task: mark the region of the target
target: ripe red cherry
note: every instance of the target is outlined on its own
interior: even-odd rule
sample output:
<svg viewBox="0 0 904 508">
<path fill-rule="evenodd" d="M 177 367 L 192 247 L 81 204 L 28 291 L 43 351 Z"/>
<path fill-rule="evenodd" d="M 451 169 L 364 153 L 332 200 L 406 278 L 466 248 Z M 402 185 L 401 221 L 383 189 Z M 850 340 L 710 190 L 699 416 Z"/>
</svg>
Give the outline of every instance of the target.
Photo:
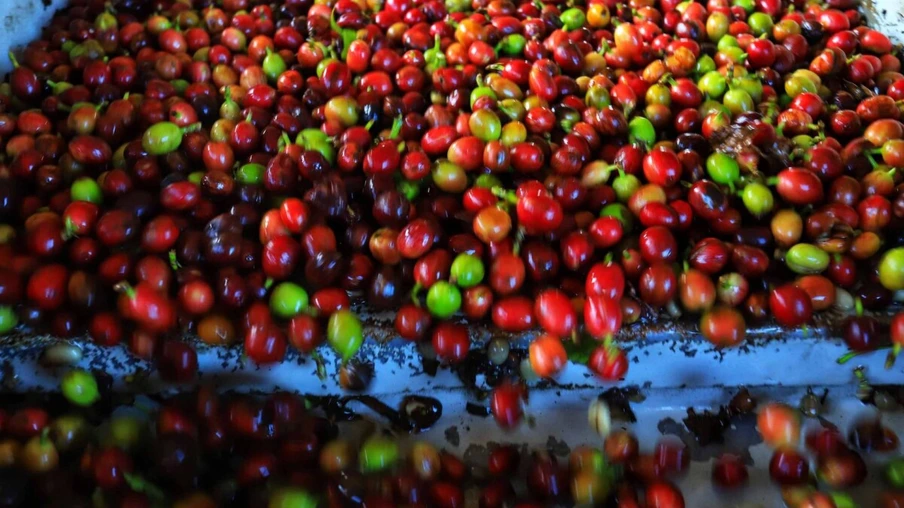
<svg viewBox="0 0 904 508">
<path fill-rule="evenodd" d="M 804 325 L 809 322 L 812 315 L 812 303 L 806 292 L 791 284 L 789 284 L 773 289 L 769 297 L 769 306 L 772 314 L 778 323 L 786 327 L 796 327 Z"/>
<path fill-rule="evenodd" d="M 45 410 L 40 408 L 27 407 L 15 411 L 9 418 L 6 425 L 6 431 L 12 436 L 21 439 L 26 439 L 40 434 L 46 428 L 50 421 L 49 415 Z"/>
<path fill-rule="evenodd" d="M 825 483 L 832 488 L 843 489 L 855 487 L 863 482 L 867 473 L 867 468 L 861 456 L 857 452 L 850 450 L 845 450 L 833 455 L 821 457 L 818 461 L 817 474 L 821 481 Z"/>
<path fill-rule="evenodd" d="M 534 373 L 543 378 L 549 378 L 554 377 L 560 373 L 564 368 L 567 362 L 567 354 L 562 342 L 558 337 L 547 334 L 543 334 L 534 339 L 529 346 L 529 360 Z"/>
<path fill-rule="evenodd" d="M 301 247 L 298 242 L 291 238 L 286 236 L 279 236 L 272 239 L 265 244 L 261 257 L 261 263 L 262 269 L 267 276 L 276 280 L 282 280 L 288 277 L 294 270 L 301 254 Z"/>
<path fill-rule="evenodd" d="M 110 447 L 102 450 L 95 455 L 91 461 L 92 465 L 94 480 L 99 487 L 106 490 L 111 490 L 119 487 L 125 484 L 125 475 L 131 472 L 133 468 L 133 464 L 129 455 L 120 449 L 115 447 Z"/>
<path fill-rule="evenodd" d="M 528 469 L 527 476 L 527 484 L 529 493 L 536 499 L 544 500 L 548 501 L 559 497 L 567 487 L 563 477 L 563 473 L 555 457 L 545 452 L 536 452 Z"/>
<path fill-rule="evenodd" d="M 640 234 L 639 245 L 641 255 L 646 263 L 651 264 L 659 262 L 671 263 L 677 260 L 678 252 L 677 242 L 671 232 L 666 227 L 660 226 L 654 226 L 646 229 Z"/>
<path fill-rule="evenodd" d="M 301 314 L 291 318 L 287 331 L 287 338 L 292 345 L 302 353 L 309 353 L 322 343 L 325 338 L 322 332 L 320 323 L 313 317 L 307 314 Z"/>
<path fill-rule="evenodd" d="M 774 45 L 769 39 L 756 39 L 750 43 L 747 49 L 748 56 L 747 61 L 754 68 L 766 68 L 771 66 L 775 61 L 776 57 Z"/>
<path fill-rule="evenodd" d="M 122 321 L 117 313 L 110 312 L 99 312 L 91 317 L 88 327 L 88 334 L 95 343 L 104 346 L 115 346 L 121 342 L 123 333 L 122 328 Z"/>
<path fill-rule="evenodd" d="M 806 458 L 797 451 L 790 448 L 779 448 L 774 453 L 770 461 L 769 468 L 770 477 L 777 483 L 784 486 L 804 484 L 807 481 L 809 473 L 809 464 Z"/>
<path fill-rule="evenodd" d="M 396 240 L 397 248 L 402 257 L 410 259 L 418 259 L 425 255 L 433 245 L 434 241 L 434 229 L 430 222 L 424 219 L 415 219 L 409 223 L 400 231 Z"/>
<path fill-rule="evenodd" d="M 520 460 L 520 454 L 517 448 L 512 445 L 502 445 L 496 447 L 491 450 L 488 459 L 488 469 L 491 475 L 495 476 L 499 476 L 513 473 L 518 467 Z"/>
<path fill-rule="evenodd" d="M 701 333 L 705 338 L 718 347 L 731 347 L 740 344 L 744 339 L 746 331 L 746 325 L 742 314 L 733 308 L 729 307 L 719 306 L 705 313 L 701 319 L 700 324 L 700 329 Z"/>
<path fill-rule="evenodd" d="M 27 67 L 21 66 L 14 60 L 15 67 L 10 74 L 10 84 L 14 95 L 24 101 L 28 101 L 40 98 L 42 89 L 41 82 L 33 69 Z"/>
<path fill-rule="evenodd" d="M 489 311 L 494 299 L 492 290 L 486 285 L 482 284 L 465 290 L 463 294 L 462 311 L 469 319 L 480 319 L 486 316 Z"/>
<path fill-rule="evenodd" d="M 656 149 L 646 155 L 643 160 L 643 172 L 648 182 L 663 187 L 671 187 L 677 183 L 682 175 L 683 167 L 676 154 L 672 150 Z"/>
<path fill-rule="evenodd" d="M 286 198 L 280 206 L 280 217 L 283 223 L 291 233 L 298 234 L 303 233 L 311 218 L 309 209 L 307 204 L 300 199 L 296 198 Z"/>
<path fill-rule="evenodd" d="M 622 223 L 615 217 L 611 216 L 607 216 L 596 219 L 591 225 L 589 230 L 590 236 L 595 246 L 602 249 L 607 249 L 612 247 L 622 240 L 624 230 Z"/>
<path fill-rule="evenodd" d="M 432 320 L 428 311 L 421 307 L 411 304 L 406 304 L 401 307 L 397 313 L 394 323 L 395 329 L 403 339 L 414 341 L 419 341 L 425 338 L 426 333 L 431 324 Z"/>
<path fill-rule="evenodd" d="M 192 346 L 183 342 L 171 340 L 164 340 L 159 353 L 157 356 L 157 364 L 161 378 L 167 381 L 182 383 L 186 383 L 194 381 L 198 368 L 198 363 L 196 351 Z"/>
<path fill-rule="evenodd" d="M 588 366 L 592 372 L 605 381 L 617 381 L 625 377 L 629 365 L 627 356 L 624 351 L 616 346 L 602 345 L 594 349 L 588 362 Z"/>
<path fill-rule="evenodd" d="M 149 283 L 142 282 L 133 287 L 125 283 L 118 284 L 117 289 L 123 293 L 126 300 L 126 308 L 127 316 L 137 322 L 144 328 L 153 332 L 167 332 L 176 324 L 176 313 L 172 302 L 162 293 L 158 291 Z"/>
<path fill-rule="evenodd" d="M 311 305 L 316 311 L 320 317 L 327 318 L 334 313 L 340 310 L 351 308 L 351 302 L 347 292 L 344 289 L 330 287 L 320 289 L 313 293 L 310 301 Z"/>
<path fill-rule="evenodd" d="M 521 419 L 523 414 L 523 402 L 525 394 L 523 386 L 509 382 L 504 382 L 494 388 L 490 396 L 490 408 L 495 420 L 500 427 L 504 429 L 511 429 L 517 426 Z"/>
<path fill-rule="evenodd" d="M 718 239 L 709 237 L 702 240 L 695 245 L 690 255 L 689 262 L 692 267 L 709 275 L 713 275 L 721 271 L 727 264 L 731 256 L 731 251 L 727 245 Z"/>
<path fill-rule="evenodd" d="M 576 271 L 580 271 L 588 265 L 594 250 L 594 246 L 589 235 L 586 232 L 574 231 L 561 240 L 560 245 L 562 263 L 567 270 Z"/>
<path fill-rule="evenodd" d="M 646 493 L 646 504 L 647 508 L 684 508 L 685 505 L 683 496 L 677 488 L 669 483 L 658 481 L 647 486 Z"/>
<path fill-rule="evenodd" d="M 245 335 L 244 350 L 250 359 L 256 363 L 261 364 L 270 364 L 279 362 L 284 358 L 287 347 L 287 341 L 285 335 L 279 327 L 272 323 L 258 324 L 252 325 Z"/>
<path fill-rule="evenodd" d="M 646 227 L 660 226 L 673 229 L 679 226 L 680 222 L 679 214 L 670 206 L 666 204 L 658 202 L 650 202 L 643 206 L 640 212 L 639 218 L 642 225 Z"/>
<path fill-rule="evenodd" d="M 187 282 L 182 285 L 179 291 L 179 300 L 183 309 L 192 314 L 199 315 L 203 315 L 210 311 L 215 301 L 215 297 L 212 288 L 207 282 L 202 279 L 195 279 Z"/>
<path fill-rule="evenodd" d="M 845 319 L 842 324 L 842 336 L 849 348 L 855 351 L 870 351 L 878 347 L 881 334 L 879 323 L 874 317 L 859 315 L 857 316 L 850 316 Z"/>
<path fill-rule="evenodd" d="M 563 217 L 563 212 L 561 206 L 558 201 L 548 196 L 527 195 L 519 198 L 516 208 L 517 216 L 520 223 L 530 231 L 542 233 L 553 231 L 558 228 L 562 221 Z"/>
<path fill-rule="evenodd" d="M 822 183 L 816 174 L 806 169 L 800 168 L 789 168 L 780 172 L 777 177 L 776 191 L 788 203 L 800 206 L 811 205 L 817 204 L 823 200 L 823 188 Z"/>
<path fill-rule="evenodd" d="M 674 436 L 664 436 L 657 441 L 655 446 L 653 455 L 659 471 L 665 474 L 680 473 L 688 468 L 690 463 L 690 454 L 687 446 L 678 438 Z"/>
<path fill-rule="evenodd" d="M 493 324 L 503 331 L 515 333 L 527 331 L 534 326 L 533 302 L 528 298 L 524 296 L 508 296 L 494 303 L 492 309 L 492 318 Z"/>
<path fill-rule="evenodd" d="M 442 322 L 434 329 L 432 337 L 432 342 L 438 358 L 453 364 L 463 361 L 467 355 L 470 345 L 470 341 L 467 327 L 456 323 Z"/>
<path fill-rule="evenodd" d="M 747 467 L 739 456 L 731 454 L 723 455 L 714 463 L 712 473 L 712 480 L 719 487 L 727 489 L 735 489 L 741 487 L 747 482 L 749 475 Z"/>
<path fill-rule="evenodd" d="M 465 495 L 460 485 L 446 481 L 435 481 L 430 486 L 430 497 L 435 506 L 443 508 L 448 508 L 464 506 L 465 502 Z M 391 502 L 383 506 L 392 506 Z M 370 505 L 369 501 L 367 504 Z"/>
<path fill-rule="evenodd" d="M 174 182 L 162 189 L 160 196 L 160 203 L 166 210 L 183 211 L 189 210 L 198 204 L 200 197 L 200 189 L 198 185 L 188 181 Z"/>
<path fill-rule="evenodd" d="M 67 206 L 62 216 L 66 234 L 70 236 L 78 236 L 90 234 L 93 229 L 99 214 L 99 209 L 97 205 L 93 203 L 85 201 L 74 201 Z"/>
<path fill-rule="evenodd" d="M 587 331 L 590 335 L 598 340 L 617 334 L 621 327 L 622 317 L 622 310 L 619 301 L 605 296 L 597 295 L 587 295 L 584 307 L 584 320 Z"/>
<path fill-rule="evenodd" d="M 586 277 L 585 284 L 585 291 L 587 295 L 598 295 L 605 296 L 612 299 L 621 300 L 624 292 L 625 284 L 625 277 L 624 272 L 620 265 L 610 261 L 606 261 L 595 264 L 589 271 Z"/>
<path fill-rule="evenodd" d="M 42 310 L 53 310 L 58 308 L 65 302 L 67 293 L 66 289 L 68 278 L 68 271 L 64 266 L 56 264 L 50 264 L 38 268 L 31 276 L 28 281 L 26 288 L 26 294 L 29 300 Z"/>
<path fill-rule="evenodd" d="M 397 148 L 398 141 L 386 140 L 379 143 L 368 151 L 365 155 L 363 163 L 363 168 L 366 174 L 390 174 L 400 167 L 401 157 Z"/>
<path fill-rule="evenodd" d="M 847 449 L 847 445 L 844 436 L 836 429 L 823 427 L 809 431 L 807 434 L 805 440 L 807 448 L 815 454 L 817 458 L 835 455 Z"/>
<path fill-rule="evenodd" d="M 677 279 L 675 272 L 671 266 L 665 263 L 655 263 L 644 269 L 641 275 L 639 283 L 640 293 L 643 300 L 651 305 L 658 306 L 664 306 L 674 297 L 677 287 Z"/>
<path fill-rule="evenodd" d="M 534 313 L 540 326 L 549 333 L 563 338 L 571 335 L 577 327 L 577 316 L 570 299 L 561 290 L 549 289 L 541 292 L 537 297 L 534 303 Z"/>
<path fill-rule="evenodd" d="M 695 214 L 706 220 L 715 220 L 727 210 L 729 203 L 727 197 L 720 187 L 714 183 L 707 180 L 700 180 L 692 185 L 689 191 L 687 200 Z"/>
<path fill-rule="evenodd" d="M 148 222 L 143 231 L 141 241 L 142 248 L 152 253 L 161 253 L 169 251 L 175 244 L 180 234 L 180 229 L 173 217 L 166 215 L 161 215 Z"/>
</svg>

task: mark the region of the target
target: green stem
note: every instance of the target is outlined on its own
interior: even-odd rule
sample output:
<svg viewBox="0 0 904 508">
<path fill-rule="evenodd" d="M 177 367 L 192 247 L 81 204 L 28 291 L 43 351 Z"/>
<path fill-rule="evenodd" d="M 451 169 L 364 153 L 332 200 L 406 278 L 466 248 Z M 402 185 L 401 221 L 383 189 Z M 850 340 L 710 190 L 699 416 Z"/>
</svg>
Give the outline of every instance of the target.
<svg viewBox="0 0 904 508">
<path fill-rule="evenodd" d="M 62 238 L 66 241 L 78 237 L 75 231 L 77 226 L 73 220 L 68 216 L 65 221 L 64 230 L 62 234 Z"/>
<path fill-rule="evenodd" d="M 173 270 L 177 271 L 181 268 L 181 264 L 179 262 L 177 258 L 177 254 L 175 250 L 170 250 L 168 254 L 170 265 Z"/>
<path fill-rule="evenodd" d="M 888 349 L 894 351 L 893 346 L 883 346 L 867 351 L 850 351 L 837 359 L 836 361 L 840 366 L 848 362 L 853 358 L 877 351 Z"/>
<path fill-rule="evenodd" d="M 869 161 L 871 165 L 874 169 L 878 166 L 878 163 L 873 156 L 869 151 L 866 151 L 862 153 L 864 153 Z"/>
<path fill-rule="evenodd" d="M 491 188 L 491 191 L 493 195 L 505 201 L 504 202 L 516 205 L 518 203 L 518 199 L 516 193 L 507 190 L 501 187 L 496 186 Z"/>
<path fill-rule="evenodd" d="M 158 503 L 162 503 L 166 501 L 166 496 L 163 490 L 148 480 L 137 474 L 129 473 L 128 472 L 124 474 L 124 478 L 128 486 L 136 492 L 145 494 L 152 500 Z"/>
<path fill-rule="evenodd" d="M 866 353 L 862 351 L 849 351 L 837 359 L 836 362 L 837 364 L 842 365 L 848 362 L 852 359 Z"/>
<path fill-rule="evenodd" d="M 902 348 L 902 344 L 894 344 L 891 349 L 886 359 L 885 366 L 887 370 L 892 368 L 895 362 L 897 357 L 900 353 Z"/>
<path fill-rule="evenodd" d="M 401 130 L 403 126 L 403 120 L 402 116 L 399 116 L 394 119 L 391 131 L 390 132 L 390 139 L 397 139 L 400 134 Z"/>
<path fill-rule="evenodd" d="M 135 291 L 133 287 L 129 283 L 125 281 L 121 281 L 114 285 L 114 290 L 121 292 L 126 294 L 128 298 L 132 299 L 135 295 Z"/>
<path fill-rule="evenodd" d="M 325 363 L 322 357 L 316 349 L 311 351 L 310 356 L 312 360 L 314 360 L 316 367 L 316 374 L 320 380 L 325 380 L 327 376 L 326 375 L 326 370 Z"/>
<path fill-rule="evenodd" d="M 525 231 L 523 226 L 519 226 L 517 230 L 513 247 L 513 252 L 517 257 L 520 253 L 520 249 L 525 238 Z"/>
</svg>

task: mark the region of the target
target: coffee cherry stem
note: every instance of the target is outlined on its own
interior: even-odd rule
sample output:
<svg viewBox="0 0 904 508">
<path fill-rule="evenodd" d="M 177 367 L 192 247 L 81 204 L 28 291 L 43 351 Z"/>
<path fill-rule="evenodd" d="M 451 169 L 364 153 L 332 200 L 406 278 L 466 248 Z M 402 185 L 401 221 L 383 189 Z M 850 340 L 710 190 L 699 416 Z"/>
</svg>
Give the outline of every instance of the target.
<svg viewBox="0 0 904 508">
<path fill-rule="evenodd" d="M 885 366 L 886 370 L 890 369 L 894 366 L 897 357 L 900 353 L 902 349 L 902 345 L 897 343 L 892 346 L 890 351 L 886 359 Z"/>
<path fill-rule="evenodd" d="M 402 116 L 397 116 L 393 121 L 392 127 L 388 138 L 393 140 L 398 139 L 402 129 L 403 125 L 403 120 Z"/>
<path fill-rule="evenodd" d="M 317 350 L 311 350 L 310 357 L 315 363 L 315 373 L 320 380 L 325 380 L 327 377 L 325 362 L 323 358 Z M 345 365 L 345 362 L 342 363 Z"/>
<path fill-rule="evenodd" d="M 182 267 L 177 258 L 177 254 L 175 250 L 169 250 L 168 257 L 171 268 L 175 271 L 179 270 Z"/>
<path fill-rule="evenodd" d="M 145 494 L 158 505 L 164 505 L 166 500 L 166 496 L 162 489 L 140 475 L 127 472 L 124 475 L 125 482 L 133 491 Z"/>
<path fill-rule="evenodd" d="M 129 284 L 129 283 L 125 281 L 121 281 L 114 285 L 114 290 L 118 292 L 123 293 L 129 298 L 131 299 L 135 297 L 135 291 L 134 287 Z"/>
<path fill-rule="evenodd" d="M 873 155 L 870 151 L 865 151 L 864 153 L 869 161 L 873 169 L 877 168 L 879 164 L 878 163 Z"/>
</svg>

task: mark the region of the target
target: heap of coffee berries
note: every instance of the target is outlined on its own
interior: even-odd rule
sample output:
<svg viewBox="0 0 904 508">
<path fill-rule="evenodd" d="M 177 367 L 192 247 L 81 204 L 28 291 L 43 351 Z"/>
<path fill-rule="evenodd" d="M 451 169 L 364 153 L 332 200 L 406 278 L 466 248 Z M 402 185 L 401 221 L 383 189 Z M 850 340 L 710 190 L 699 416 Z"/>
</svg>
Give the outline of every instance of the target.
<svg viewBox="0 0 904 508">
<path fill-rule="evenodd" d="M 262 365 L 280 361 L 290 346 L 308 354 L 326 341 L 345 362 L 354 357 L 365 337 L 356 309 L 392 310 L 398 335 L 412 341 L 430 341 L 440 361 L 455 364 L 470 351 L 469 323 L 488 321 L 501 332 L 542 331 L 529 348 L 531 369 L 540 376 L 555 376 L 568 362 L 563 341 L 596 344 L 587 363 L 603 379 L 620 380 L 629 366 L 617 332 L 632 323 L 692 316 L 704 338 L 722 348 L 743 343 L 747 324 L 771 319 L 789 329 L 806 328 L 817 311 L 866 309 L 838 329 L 855 352 L 904 346 L 904 318 L 897 316 L 890 334 L 870 312 L 885 310 L 904 289 L 904 136 L 902 63 L 887 36 L 864 25 L 854 1 L 711 0 L 705 3 L 671 0 L 593 0 L 585 6 L 508 0 L 278 2 L 179 0 L 133 1 L 73 0 L 34 41 L 10 58 L 15 66 L 0 91 L 0 333 L 19 327 L 63 337 L 86 334 L 99 345 L 126 344 L 135 355 L 155 360 L 169 380 L 193 379 L 198 360 L 185 334 L 217 347 L 243 343 L 246 356 Z"/>
</svg>

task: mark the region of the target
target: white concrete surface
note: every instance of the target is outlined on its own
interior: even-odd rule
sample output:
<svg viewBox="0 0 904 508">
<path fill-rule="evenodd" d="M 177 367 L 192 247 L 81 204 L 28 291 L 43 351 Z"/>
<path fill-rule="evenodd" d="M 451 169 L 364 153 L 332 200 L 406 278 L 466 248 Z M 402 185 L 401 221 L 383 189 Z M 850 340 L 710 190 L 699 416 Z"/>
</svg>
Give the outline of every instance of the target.
<svg viewBox="0 0 904 508">
<path fill-rule="evenodd" d="M 41 28 L 50 22 L 53 16 L 54 12 L 62 8 L 67 4 L 69 0 L 0 0 L 0 75 L 4 75 L 11 70 L 12 64 L 8 56 L 9 51 L 23 45 L 40 36 Z"/>
</svg>

